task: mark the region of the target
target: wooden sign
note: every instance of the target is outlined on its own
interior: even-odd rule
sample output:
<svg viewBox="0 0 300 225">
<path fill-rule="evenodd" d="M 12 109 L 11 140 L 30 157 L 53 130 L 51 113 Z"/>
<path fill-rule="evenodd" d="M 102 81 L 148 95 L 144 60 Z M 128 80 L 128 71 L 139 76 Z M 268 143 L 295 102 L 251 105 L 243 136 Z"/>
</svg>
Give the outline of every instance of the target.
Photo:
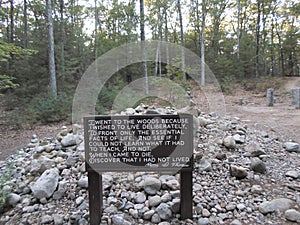
<svg viewBox="0 0 300 225">
<path fill-rule="evenodd" d="M 111 116 L 93 116 L 84 118 L 85 126 L 85 152 L 88 165 L 87 170 L 91 168 L 97 172 L 114 171 L 177 171 L 182 169 L 187 170 L 192 170 L 193 140 L 193 120 L 192 116 L 187 114 L 175 115 L 154 115 Z"/>
<path fill-rule="evenodd" d="M 108 116 L 89 116 L 84 118 L 84 130 L 85 150 L 86 170 L 88 171 L 89 193 L 90 225 L 99 225 L 101 220 L 103 203 L 102 186 L 102 172 L 117 171 L 159 171 L 180 172 L 181 212 L 181 219 L 192 218 L 192 181 L 193 159 L 193 116 L 188 114 L 170 115 L 151 114 L 153 115 Z"/>
</svg>

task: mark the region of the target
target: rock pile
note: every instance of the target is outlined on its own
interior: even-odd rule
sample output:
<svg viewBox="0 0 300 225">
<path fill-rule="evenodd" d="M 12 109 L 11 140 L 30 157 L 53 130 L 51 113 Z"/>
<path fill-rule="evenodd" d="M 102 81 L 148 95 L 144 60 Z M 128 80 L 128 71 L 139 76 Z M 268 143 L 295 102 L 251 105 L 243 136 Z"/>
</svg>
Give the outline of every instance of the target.
<svg viewBox="0 0 300 225">
<path fill-rule="evenodd" d="M 194 154 L 195 166 L 193 174 L 193 219 L 180 220 L 180 206 L 179 175 L 138 172 L 126 173 L 103 173 L 104 199 L 104 210 L 101 224 L 113 224 L 117 225 L 132 224 L 158 224 L 162 225 L 177 224 L 229 224 L 233 225 L 246 224 L 295 224 L 300 223 L 300 155 L 299 144 L 291 141 L 286 141 L 271 130 L 259 131 L 249 127 L 238 118 L 222 118 L 213 113 L 209 114 L 201 113 L 195 116 L 195 145 Z M 5 161 L 0 162 L 1 179 L 0 206 L 1 211 L 0 224 L 14 225 L 55 224 L 74 224 L 83 225 L 89 223 L 88 193 L 88 181 L 85 169 L 85 162 L 83 136 L 81 127 L 73 125 L 72 129 L 64 126 L 56 138 L 39 139 L 37 134 L 25 148 L 19 150 Z M 143 104 L 134 109 L 127 109 L 123 114 L 130 113 L 141 114 L 150 109 Z M 176 109 L 166 108 L 150 110 L 165 114 L 177 113 Z"/>
</svg>

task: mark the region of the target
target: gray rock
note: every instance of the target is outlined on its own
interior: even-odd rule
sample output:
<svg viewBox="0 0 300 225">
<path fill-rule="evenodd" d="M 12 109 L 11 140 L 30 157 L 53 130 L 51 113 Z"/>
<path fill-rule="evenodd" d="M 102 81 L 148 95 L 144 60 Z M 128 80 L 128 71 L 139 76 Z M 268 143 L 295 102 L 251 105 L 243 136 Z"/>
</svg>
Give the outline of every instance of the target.
<svg viewBox="0 0 300 225">
<path fill-rule="evenodd" d="M 260 156 L 261 155 L 265 155 L 266 153 L 266 152 L 260 149 L 260 145 L 256 142 L 251 142 L 245 146 L 245 151 L 251 154 L 251 156 L 256 157 Z"/>
<path fill-rule="evenodd" d="M 269 202 L 270 201 L 266 201 L 262 203 L 259 205 L 259 211 L 263 214 L 271 213 L 275 211 L 274 205 Z"/>
<path fill-rule="evenodd" d="M 168 187 L 172 190 L 178 190 L 180 187 L 180 185 L 178 181 L 174 179 L 175 180 L 170 180 L 166 182 L 167 187 Z"/>
<path fill-rule="evenodd" d="M 11 193 L 7 196 L 7 200 L 9 205 L 14 207 L 20 202 L 21 198 L 21 196 L 17 194 L 13 193 Z"/>
<path fill-rule="evenodd" d="M 127 108 L 125 111 L 126 116 L 127 115 L 131 115 L 136 113 L 136 110 L 132 108 Z"/>
<path fill-rule="evenodd" d="M 202 216 L 205 217 L 210 217 L 211 215 L 210 211 L 208 209 L 204 208 L 201 213 L 202 213 Z"/>
<path fill-rule="evenodd" d="M 206 126 L 210 124 L 213 124 L 215 122 L 209 119 L 207 119 L 201 116 L 200 116 L 197 118 L 200 126 Z"/>
<path fill-rule="evenodd" d="M 111 187 L 112 186 L 113 178 L 111 175 L 107 174 L 103 174 L 102 177 L 103 189 L 105 190 Z"/>
<path fill-rule="evenodd" d="M 77 224 L 80 225 L 88 225 L 89 224 L 87 220 L 85 218 L 81 218 L 79 219 Z"/>
<path fill-rule="evenodd" d="M 64 181 L 60 181 L 62 182 L 59 182 L 58 186 L 58 190 L 53 193 L 53 199 L 55 200 L 59 200 L 63 198 L 65 196 L 66 192 L 66 182 Z"/>
<path fill-rule="evenodd" d="M 47 224 L 52 222 L 53 221 L 53 217 L 49 215 L 44 215 L 46 216 L 42 216 L 41 220 L 41 224 Z"/>
<path fill-rule="evenodd" d="M 236 147 L 236 142 L 233 136 L 228 136 L 224 138 L 223 141 L 223 145 L 228 148 L 231 149 L 237 148 Z"/>
<path fill-rule="evenodd" d="M 239 203 L 238 205 L 237 203 L 237 209 L 239 209 L 241 211 L 245 209 L 246 207 L 243 203 Z"/>
<path fill-rule="evenodd" d="M 79 187 L 87 189 L 88 187 L 88 177 L 87 176 L 83 176 L 78 180 L 77 184 Z"/>
<path fill-rule="evenodd" d="M 64 147 L 67 147 L 76 145 L 80 143 L 80 140 L 78 135 L 71 134 L 67 134 L 69 135 L 64 136 L 61 141 L 61 145 Z"/>
<path fill-rule="evenodd" d="M 217 159 L 220 160 L 226 160 L 227 156 L 225 153 L 217 153 L 216 156 Z"/>
<path fill-rule="evenodd" d="M 266 138 L 270 137 L 269 136 L 267 132 L 265 131 L 261 131 L 260 133 L 261 137 Z"/>
<path fill-rule="evenodd" d="M 159 223 L 160 221 L 161 223 L 161 219 L 159 215 L 157 214 L 159 213 L 157 213 L 153 214 L 153 216 L 151 218 L 151 222 L 155 224 Z"/>
<path fill-rule="evenodd" d="M 285 218 L 290 221 L 295 222 L 296 222 L 300 223 L 300 212 L 294 209 L 289 209 L 285 211 Z"/>
<path fill-rule="evenodd" d="M 300 176 L 300 172 L 299 172 L 295 170 L 291 170 L 291 171 L 286 172 L 285 176 L 290 177 L 294 179 L 298 179 Z"/>
<path fill-rule="evenodd" d="M 252 160 L 251 158 L 251 163 L 250 168 L 255 172 L 263 174 L 266 173 L 267 169 L 266 170 L 266 166 L 264 162 L 258 158 L 253 158 Z"/>
<path fill-rule="evenodd" d="M 300 152 L 299 145 L 298 143 L 292 142 L 285 142 L 283 145 L 283 147 L 287 150 L 285 151 L 292 152 Z"/>
<path fill-rule="evenodd" d="M 104 212 L 109 214 L 113 214 L 117 212 L 118 211 L 116 207 L 113 205 L 110 206 L 104 209 Z"/>
<path fill-rule="evenodd" d="M 165 221 L 163 222 L 161 222 L 157 225 L 170 225 L 170 223 Z"/>
<path fill-rule="evenodd" d="M 173 213 L 179 213 L 180 209 L 180 199 L 173 199 L 171 203 L 170 204 L 170 208 Z"/>
<path fill-rule="evenodd" d="M 144 182 L 144 190 L 147 194 L 154 195 L 161 189 L 161 181 L 159 179 L 152 177 L 146 177 L 145 181 Z"/>
<path fill-rule="evenodd" d="M 64 219 L 62 215 L 58 214 L 55 214 L 53 215 L 54 225 L 62 225 L 64 223 Z"/>
<path fill-rule="evenodd" d="M 38 178 L 38 179 L 34 184 L 30 186 L 31 189 L 35 197 L 39 199 L 51 197 L 54 192 L 56 189 L 58 184 L 59 174 L 58 170 L 55 168 L 47 170 Z"/>
<path fill-rule="evenodd" d="M 139 204 L 142 203 L 144 203 L 146 200 L 146 195 L 144 193 L 140 192 L 138 192 L 134 198 L 135 202 Z"/>
<path fill-rule="evenodd" d="M 35 211 L 35 206 L 26 206 L 21 210 L 25 213 L 31 213 Z"/>
<path fill-rule="evenodd" d="M 243 135 L 237 134 L 236 133 L 233 137 L 236 143 L 241 144 L 245 143 L 245 136 Z"/>
<path fill-rule="evenodd" d="M 71 154 L 70 154 L 65 162 L 65 165 L 69 167 L 74 167 L 78 161 L 79 158 L 74 156 Z"/>
<path fill-rule="evenodd" d="M 172 200 L 172 197 L 170 193 L 167 193 L 161 196 L 161 201 L 163 202 L 167 202 Z"/>
<path fill-rule="evenodd" d="M 45 156 L 40 156 L 39 158 L 32 160 L 30 171 L 31 173 L 35 175 L 36 174 L 41 174 L 48 169 L 50 169 L 55 166 L 55 162 L 54 161 L 50 159 Z"/>
<path fill-rule="evenodd" d="M 247 174 L 247 170 L 246 168 L 234 165 L 231 165 L 230 168 L 230 172 L 231 176 L 238 178 L 236 179 L 241 179 L 246 178 L 248 173 Z"/>
<path fill-rule="evenodd" d="M 199 171 L 206 171 L 208 172 L 212 170 L 212 166 L 210 161 L 205 157 L 203 157 L 199 162 Z"/>
<path fill-rule="evenodd" d="M 295 204 L 292 200 L 284 198 L 278 198 L 280 199 L 275 199 L 271 201 L 266 201 L 264 202 L 259 205 L 259 211 L 263 214 L 271 213 L 277 210 L 283 212 L 289 209 Z"/>
<path fill-rule="evenodd" d="M 113 215 L 112 218 L 112 223 L 115 225 L 123 225 L 124 223 L 124 214 L 115 214 L 117 215 Z"/>
<path fill-rule="evenodd" d="M 154 207 L 158 205 L 162 202 L 161 197 L 158 195 L 156 195 L 152 197 L 149 197 L 148 201 L 149 207 L 153 207 L 154 205 Z"/>
<path fill-rule="evenodd" d="M 232 202 L 226 205 L 226 210 L 228 211 L 232 211 L 236 209 L 236 203 L 232 203 Z"/>
<path fill-rule="evenodd" d="M 242 225 L 242 223 L 237 219 L 233 220 L 230 224 L 231 225 Z"/>
<path fill-rule="evenodd" d="M 252 185 L 251 190 L 252 194 L 253 193 L 259 194 L 263 192 L 263 188 L 259 185 Z"/>
<path fill-rule="evenodd" d="M 156 210 L 150 210 L 148 211 L 143 214 L 143 218 L 147 220 L 150 220 L 153 215 L 154 215 L 155 211 Z"/>
<path fill-rule="evenodd" d="M 156 211 L 161 219 L 166 220 L 167 220 L 172 217 L 172 212 L 168 204 L 164 203 L 161 203 L 156 209 Z"/>
<path fill-rule="evenodd" d="M 198 223 L 198 225 L 210 225 L 211 224 L 208 218 L 199 218 Z"/>
<path fill-rule="evenodd" d="M 79 198 L 76 198 L 75 202 L 77 206 L 81 204 L 84 200 L 85 199 L 81 196 L 77 197 Z"/>
</svg>

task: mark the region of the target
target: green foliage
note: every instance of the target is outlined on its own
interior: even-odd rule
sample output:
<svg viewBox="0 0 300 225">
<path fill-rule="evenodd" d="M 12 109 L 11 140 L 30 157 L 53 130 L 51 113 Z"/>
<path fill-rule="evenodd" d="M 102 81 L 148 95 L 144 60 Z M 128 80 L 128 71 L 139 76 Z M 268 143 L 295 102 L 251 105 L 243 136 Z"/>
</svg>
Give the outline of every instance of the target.
<svg viewBox="0 0 300 225">
<path fill-rule="evenodd" d="M 7 207 L 6 202 L 9 192 L 5 190 L 4 191 L 4 186 L 5 186 L 7 181 L 11 180 L 12 172 L 13 171 L 11 165 L 8 165 L 5 169 L 5 171 L 3 172 L 1 172 L 0 179 L 0 213 L 3 213 Z"/>
<path fill-rule="evenodd" d="M 11 88 L 15 88 L 19 86 L 19 85 L 13 82 L 15 79 L 15 78 L 10 76 L 4 75 L 0 75 L 0 91 L 1 91 Z"/>
<path fill-rule="evenodd" d="M 34 50 L 28 49 L 24 49 L 13 44 L 9 43 L 7 43 L 1 39 L 0 40 L 0 62 L 7 62 L 10 58 L 11 60 L 12 56 L 16 57 L 17 59 L 24 56 L 25 55 L 31 55 L 36 53 L 36 51 Z"/>
<path fill-rule="evenodd" d="M 63 93 L 64 94 L 59 94 L 56 98 L 52 95 L 41 95 L 34 98 L 31 103 L 31 108 L 30 110 L 32 114 L 32 119 L 37 122 L 42 122 L 40 123 L 46 124 L 54 122 L 58 122 L 66 120 L 70 120 L 72 105 L 72 99 L 68 95 Z"/>
<path fill-rule="evenodd" d="M 221 86 L 222 91 L 226 93 L 227 94 L 231 94 L 235 93 L 236 89 L 236 86 L 237 82 L 235 77 L 233 76 L 227 76 L 222 79 L 220 84 Z"/>
</svg>

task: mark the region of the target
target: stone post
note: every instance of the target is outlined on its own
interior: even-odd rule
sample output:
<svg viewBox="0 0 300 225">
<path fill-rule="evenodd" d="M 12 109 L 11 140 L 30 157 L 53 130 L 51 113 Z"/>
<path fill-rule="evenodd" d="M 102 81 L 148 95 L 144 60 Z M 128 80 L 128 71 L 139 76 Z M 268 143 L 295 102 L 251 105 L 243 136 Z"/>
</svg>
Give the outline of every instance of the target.
<svg viewBox="0 0 300 225">
<path fill-rule="evenodd" d="M 300 109 L 300 88 L 295 88 L 297 89 L 293 89 L 292 92 L 292 100 L 293 98 L 292 102 L 295 104 L 296 108 L 296 109 Z"/>
<path fill-rule="evenodd" d="M 269 88 L 268 90 L 267 88 L 267 106 L 273 106 L 274 104 L 274 89 L 273 88 Z"/>
</svg>

